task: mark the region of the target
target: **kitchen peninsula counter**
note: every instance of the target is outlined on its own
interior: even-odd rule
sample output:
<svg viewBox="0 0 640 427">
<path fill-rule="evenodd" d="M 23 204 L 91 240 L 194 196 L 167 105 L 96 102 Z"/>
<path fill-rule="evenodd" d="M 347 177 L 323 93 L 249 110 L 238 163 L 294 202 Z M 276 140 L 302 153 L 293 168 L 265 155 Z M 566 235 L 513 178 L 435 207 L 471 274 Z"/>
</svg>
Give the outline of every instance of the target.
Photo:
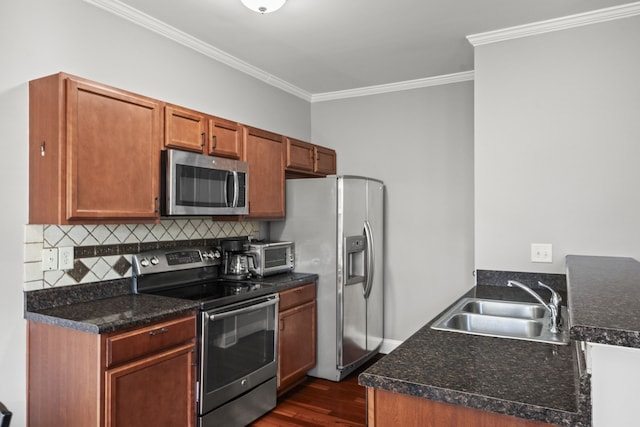
<svg viewBox="0 0 640 427">
<path fill-rule="evenodd" d="M 395 350 L 381 359 L 359 376 L 359 384 L 375 389 L 433 400 L 476 409 L 564 426 L 590 426 L 589 383 L 587 375 L 579 373 L 579 354 L 573 344 L 557 345 L 511 339 L 480 336 L 431 329 L 430 321 Z M 482 285 L 472 289 L 464 296 L 499 299 L 523 300 L 521 291 L 503 286 L 488 286 Z"/>
<path fill-rule="evenodd" d="M 640 262 L 632 258 L 568 255 L 566 259 L 566 283 L 571 343 L 567 346 L 555 345 L 434 330 L 427 324 L 395 350 L 372 366 L 359 377 L 360 384 L 375 389 L 502 414 L 564 426 L 591 426 L 591 396 L 590 376 L 584 368 L 583 351 L 577 348 L 585 342 L 640 349 L 640 316 L 637 309 L 640 299 Z M 492 272 L 477 282 L 482 284 L 470 290 L 465 296 L 495 299 L 523 300 L 515 289 L 502 286 L 486 286 L 487 281 L 498 284 L 509 278 L 520 280 L 517 274 L 531 275 L 528 273 Z M 549 275 L 540 280 L 547 282 L 555 280 L 560 286 L 564 280 L 558 275 Z"/>
<path fill-rule="evenodd" d="M 25 319 L 95 334 L 108 333 L 149 324 L 173 317 L 196 312 L 200 303 L 194 301 L 144 294 L 133 294 L 131 288 L 131 280 L 124 279 L 107 282 L 102 282 L 25 292 Z M 252 280 L 256 282 L 274 285 L 265 290 L 264 294 L 278 292 L 317 280 L 317 275 L 302 273 L 288 273 Z"/>
<path fill-rule="evenodd" d="M 580 256 L 570 255 L 566 257 L 567 271 L 567 279 L 571 285 L 568 297 L 568 306 L 572 322 L 571 331 L 571 338 L 576 340 L 625 347 L 640 348 L 640 312 L 638 308 L 640 301 L 640 262 L 632 258 L 622 257 Z"/>
</svg>

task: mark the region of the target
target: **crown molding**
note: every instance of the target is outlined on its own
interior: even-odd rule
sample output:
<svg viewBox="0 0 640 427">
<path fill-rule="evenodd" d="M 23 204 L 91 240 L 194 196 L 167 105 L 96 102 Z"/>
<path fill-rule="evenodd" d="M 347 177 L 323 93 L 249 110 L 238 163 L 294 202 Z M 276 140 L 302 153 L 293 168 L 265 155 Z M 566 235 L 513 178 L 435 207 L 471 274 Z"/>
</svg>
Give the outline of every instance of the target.
<svg viewBox="0 0 640 427">
<path fill-rule="evenodd" d="M 467 36 L 468 41 L 474 46 L 482 45 L 557 31 L 635 16 L 640 14 L 640 2 L 636 2 L 602 9 L 533 23 Z"/>
<path fill-rule="evenodd" d="M 190 35 L 117 0 L 82 0 L 85 2 L 169 39 L 250 76 L 309 102 L 317 102 L 377 94 L 473 80 L 473 71 L 395 83 L 326 93 L 312 94 L 262 70 Z"/>
<path fill-rule="evenodd" d="M 338 91 L 314 94 L 311 97 L 311 102 L 321 102 L 340 99 L 350 98 L 414 89 L 455 83 L 474 80 L 474 70 L 445 75 L 418 79 L 401 82 L 379 85 L 360 88 Z"/>
<path fill-rule="evenodd" d="M 148 15 L 117 0 L 83 0 L 83 1 L 113 14 L 167 38 L 228 66 L 242 72 L 279 89 L 310 102 L 312 95 L 308 92 L 231 55 L 186 33 Z"/>
</svg>

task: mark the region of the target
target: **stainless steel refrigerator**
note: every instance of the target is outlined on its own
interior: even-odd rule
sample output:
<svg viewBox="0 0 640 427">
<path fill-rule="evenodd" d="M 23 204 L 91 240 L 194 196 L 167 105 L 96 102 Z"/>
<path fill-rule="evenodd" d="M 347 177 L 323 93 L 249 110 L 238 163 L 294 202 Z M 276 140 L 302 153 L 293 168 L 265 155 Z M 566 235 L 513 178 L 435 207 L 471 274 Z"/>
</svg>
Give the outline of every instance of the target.
<svg viewBox="0 0 640 427">
<path fill-rule="evenodd" d="M 326 178 L 300 179 L 286 180 L 286 220 L 271 223 L 271 239 L 294 241 L 295 245 L 295 271 L 319 274 L 317 290 L 317 365 L 308 374 L 338 382 L 378 352 L 383 339 L 383 284 L 384 184 L 378 180 L 354 176 L 331 176 Z"/>
</svg>

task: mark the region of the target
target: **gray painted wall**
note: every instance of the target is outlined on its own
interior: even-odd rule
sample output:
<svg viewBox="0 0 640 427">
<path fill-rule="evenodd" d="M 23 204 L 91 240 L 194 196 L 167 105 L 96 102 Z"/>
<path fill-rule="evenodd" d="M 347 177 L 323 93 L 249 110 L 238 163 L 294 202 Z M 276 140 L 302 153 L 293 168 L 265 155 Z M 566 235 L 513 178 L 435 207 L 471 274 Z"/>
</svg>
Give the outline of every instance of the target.
<svg viewBox="0 0 640 427">
<path fill-rule="evenodd" d="M 23 232 L 28 216 L 28 80 L 63 71 L 145 95 L 305 140 L 310 138 L 310 103 L 261 82 L 79 0 L 21 0 L 0 2 L 0 51 L 3 57 L 0 72 L 0 137 L 0 180 L 3 184 L 3 209 L 0 231 L 2 242 L 0 298 L 0 399 L 15 413 L 12 425 L 25 425 L 26 389 L 26 350 L 22 292 Z"/>
<path fill-rule="evenodd" d="M 475 184 L 476 268 L 481 269 L 564 273 L 566 254 L 640 257 L 640 193 L 637 188 L 640 178 L 640 83 L 640 16 L 478 47 L 475 51 Z M 633 425 L 638 417 L 634 405 L 639 391 L 637 369 L 640 353 L 637 349 L 594 344 L 587 347 L 591 352 L 593 426 Z M 553 264 L 530 263 L 529 244 L 534 243 L 553 243 Z"/>
<path fill-rule="evenodd" d="M 476 269 L 487 269 L 563 273 L 565 254 L 628 256 L 640 259 L 640 193 L 637 188 L 640 178 L 640 83 L 640 16 L 476 47 L 475 52 L 475 216 Z M 530 243 L 553 243 L 553 264 L 530 263 Z"/>
<path fill-rule="evenodd" d="M 385 309 L 385 340 L 404 340 L 474 284 L 473 272 L 473 81 L 454 84 L 312 104 L 312 140 L 316 143 L 338 149 L 338 173 L 373 177 L 383 180 L 386 186 Z"/>
</svg>

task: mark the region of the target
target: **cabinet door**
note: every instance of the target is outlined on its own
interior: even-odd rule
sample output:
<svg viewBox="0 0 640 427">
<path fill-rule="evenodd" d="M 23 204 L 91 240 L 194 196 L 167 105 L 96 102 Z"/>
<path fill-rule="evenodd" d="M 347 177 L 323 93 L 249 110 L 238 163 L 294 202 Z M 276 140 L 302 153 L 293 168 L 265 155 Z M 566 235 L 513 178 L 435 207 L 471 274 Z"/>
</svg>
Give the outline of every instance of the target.
<svg viewBox="0 0 640 427">
<path fill-rule="evenodd" d="M 367 411 L 368 425 L 389 426 L 454 426 L 477 427 L 553 427 L 553 425 L 538 421 L 525 419 L 442 402 L 434 401 L 423 398 L 400 393 L 396 393 L 368 387 L 367 392 Z"/>
<path fill-rule="evenodd" d="M 314 367 L 316 363 L 316 302 L 315 300 L 279 313 L 278 364 L 278 388 L 282 390 L 305 376 L 307 371 Z"/>
<path fill-rule="evenodd" d="M 165 108 L 165 136 L 164 143 L 165 147 L 181 149 L 202 153 L 206 144 L 207 120 L 206 116 L 195 111 L 175 106 L 166 105 Z"/>
<path fill-rule="evenodd" d="M 223 157 L 235 159 L 240 159 L 242 152 L 242 132 L 241 127 L 238 123 L 219 118 L 213 117 L 209 119 L 209 130 L 210 134 L 208 148 L 208 154 Z"/>
<path fill-rule="evenodd" d="M 66 206 L 67 220 L 85 220 L 110 218 L 129 219 L 158 219 L 159 173 L 160 164 L 161 118 L 160 104 L 156 101 L 96 84 L 68 78 L 66 90 L 67 111 L 66 122 L 67 133 L 66 186 L 67 193 Z"/>
<path fill-rule="evenodd" d="M 315 146 L 314 149 L 315 153 L 314 158 L 314 172 L 324 175 L 331 175 L 336 174 L 336 153 L 334 150 L 319 146 Z"/>
<path fill-rule="evenodd" d="M 256 218 L 282 218 L 285 214 L 285 188 L 283 144 L 282 136 L 250 127 L 244 127 L 243 150 L 244 158 L 249 164 L 249 217 Z"/>
<path fill-rule="evenodd" d="M 187 344 L 147 358 L 106 371 L 105 378 L 105 418 L 107 427 L 195 426 L 195 344 Z"/>
<path fill-rule="evenodd" d="M 291 170 L 309 172 L 313 172 L 314 166 L 314 146 L 309 143 L 291 138 L 286 138 L 286 169 Z"/>
</svg>

